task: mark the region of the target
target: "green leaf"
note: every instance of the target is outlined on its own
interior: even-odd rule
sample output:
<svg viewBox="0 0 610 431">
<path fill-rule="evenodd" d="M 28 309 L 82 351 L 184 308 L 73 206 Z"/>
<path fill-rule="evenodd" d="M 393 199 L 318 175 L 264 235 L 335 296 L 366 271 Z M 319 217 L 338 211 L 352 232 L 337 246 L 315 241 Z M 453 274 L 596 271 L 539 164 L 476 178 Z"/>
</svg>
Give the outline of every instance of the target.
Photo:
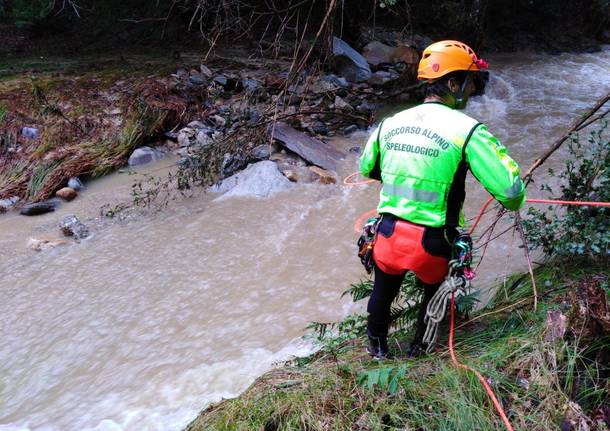
<svg viewBox="0 0 610 431">
<path fill-rule="evenodd" d="M 391 371 L 395 368 L 393 367 L 386 367 L 379 370 L 379 385 L 381 389 L 383 389 L 387 387 Z"/>
<path fill-rule="evenodd" d="M 370 370 L 368 373 L 368 379 L 367 386 L 369 390 L 372 390 L 375 385 L 379 382 L 379 369 L 373 369 L 375 370 Z"/>
</svg>

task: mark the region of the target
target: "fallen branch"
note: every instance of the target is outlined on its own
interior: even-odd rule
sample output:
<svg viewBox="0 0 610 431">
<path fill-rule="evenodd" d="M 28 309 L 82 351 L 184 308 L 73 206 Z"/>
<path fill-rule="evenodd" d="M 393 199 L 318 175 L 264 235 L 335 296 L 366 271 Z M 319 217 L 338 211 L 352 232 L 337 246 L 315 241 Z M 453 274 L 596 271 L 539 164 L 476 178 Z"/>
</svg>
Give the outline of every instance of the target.
<svg viewBox="0 0 610 431">
<path fill-rule="evenodd" d="M 537 309 L 538 295 L 534 276 L 533 271 L 531 259 L 529 253 L 529 248 L 525 236 L 522 225 L 521 216 L 519 211 L 516 211 L 516 216 L 515 225 L 521 237 L 523 244 L 524 254 L 528 265 L 528 269 L 531 279 L 534 297 L 534 311 L 538 310 Z"/>
</svg>

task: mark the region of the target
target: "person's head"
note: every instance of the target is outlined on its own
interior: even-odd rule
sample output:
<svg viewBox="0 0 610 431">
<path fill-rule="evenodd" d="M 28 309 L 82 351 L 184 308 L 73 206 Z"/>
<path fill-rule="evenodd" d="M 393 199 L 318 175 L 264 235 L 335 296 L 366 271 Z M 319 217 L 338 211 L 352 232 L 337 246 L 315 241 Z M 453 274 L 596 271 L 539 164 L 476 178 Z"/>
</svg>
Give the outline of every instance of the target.
<svg viewBox="0 0 610 431">
<path fill-rule="evenodd" d="M 460 41 L 446 40 L 434 43 L 426 48 L 419 63 L 418 72 L 418 79 L 426 82 L 426 97 L 438 98 L 450 106 L 459 109 L 463 109 L 470 95 L 483 94 L 485 84 L 488 78 L 487 63 L 478 57 L 470 47 Z"/>
</svg>

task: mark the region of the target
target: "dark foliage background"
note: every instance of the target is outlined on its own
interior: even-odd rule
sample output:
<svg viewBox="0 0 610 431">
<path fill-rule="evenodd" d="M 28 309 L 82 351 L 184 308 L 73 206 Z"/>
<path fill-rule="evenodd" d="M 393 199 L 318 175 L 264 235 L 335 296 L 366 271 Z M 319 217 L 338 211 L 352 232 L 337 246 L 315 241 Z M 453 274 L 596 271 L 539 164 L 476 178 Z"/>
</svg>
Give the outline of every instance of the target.
<svg viewBox="0 0 610 431">
<path fill-rule="evenodd" d="M 19 30 L 34 39 L 63 38 L 67 49 L 81 49 L 118 46 L 183 42 L 213 44 L 240 40 L 247 43 L 277 44 L 278 35 L 288 43 L 304 34 L 315 35 L 328 10 L 330 17 L 325 34 L 339 34 L 350 43 L 356 44 L 363 29 L 370 26 L 391 27 L 403 32 L 407 37 L 416 33 L 435 38 L 456 38 L 464 40 L 476 47 L 508 50 L 529 47 L 548 49 L 586 49 L 597 42 L 609 42 L 610 0 L 446 0 L 434 2 L 421 0 L 181 0 L 0 0 L 0 36 Z M 11 49 L 4 37 L 4 50 Z"/>
</svg>

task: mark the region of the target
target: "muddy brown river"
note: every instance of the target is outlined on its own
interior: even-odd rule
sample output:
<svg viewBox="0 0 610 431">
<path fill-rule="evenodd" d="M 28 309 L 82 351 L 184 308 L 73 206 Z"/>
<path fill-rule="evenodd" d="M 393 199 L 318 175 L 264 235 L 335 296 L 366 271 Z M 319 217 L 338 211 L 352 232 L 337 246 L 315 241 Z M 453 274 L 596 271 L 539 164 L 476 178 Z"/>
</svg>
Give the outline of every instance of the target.
<svg viewBox="0 0 610 431">
<path fill-rule="evenodd" d="M 33 218 L 7 214 L 0 217 L 0 431 L 33 430 L 180 430 L 208 403 L 236 395 L 277 362 L 312 349 L 300 339 L 308 322 L 336 320 L 363 307 L 339 298 L 342 290 L 366 275 L 355 255 L 354 219 L 376 205 L 379 185 L 358 186 L 304 184 L 266 199 L 240 197 L 214 201 L 215 194 L 203 194 L 171 204 L 162 211 L 118 222 L 96 220 L 101 204 L 127 201 L 134 176 L 118 173 L 87 185 L 76 201 L 62 206 L 57 212 Z M 508 148 L 511 155 L 525 168 L 568 128 L 574 118 L 610 89 L 610 48 L 598 53 L 551 56 L 542 54 L 496 55 L 489 58 L 493 75 L 486 95 L 472 100 L 467 112 L 487 124 Z M 494 289 L 509 273 L 526 269 L 518 237 L 508 234 L 491 244 L 474 285 L 481 290 Z M 26 247 L 29 237 L 60 236 L 56 223 L 66 214 L 75 214 L 91 226 L 95 235 L 83 242 L 36 253 Z M 465 210 L 467 218 L 474 216 L 488 195 L 470 176 Z M 529 197 L 543 196 L 536 186 L 546 179 L 546 166 L 560 167 L 567 151 L 561 150 L 538 171 L 537 182 L 529 190 Z M 348 138 L 334 139 L 331 144 L 345 149 L 364 145 L 367 133 L 358 133 Z M 357 155 L 351 153 L 340 168 L 343 176 L 357 170 Z M 173 162 L 167 159 L 145 169 L 161 174 Z"/>
</svg>

